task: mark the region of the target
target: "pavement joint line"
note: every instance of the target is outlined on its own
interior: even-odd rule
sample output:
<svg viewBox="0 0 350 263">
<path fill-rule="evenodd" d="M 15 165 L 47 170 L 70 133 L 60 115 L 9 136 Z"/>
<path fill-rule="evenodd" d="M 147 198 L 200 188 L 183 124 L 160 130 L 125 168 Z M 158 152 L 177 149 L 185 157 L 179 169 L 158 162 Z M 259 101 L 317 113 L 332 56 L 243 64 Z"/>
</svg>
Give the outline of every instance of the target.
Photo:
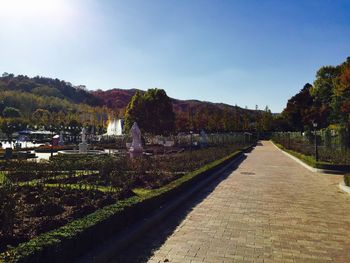
<svg viewBox="0 0 350 263">
<path fill-rule="evenodd" d="M 237 164 L 244 159 L 245 153 L 255 146 L 251 146 L 248 150 L 242 150 L 242 153 L 227 164 L 214 173 L 209 177 L 204 179 L 194 187 L 186 191 L 176 199 L 170 201 L 163 205 L 157 210 L 147 217 L 132 225 L 120 232 L 115 234 L 115 236 L 111 238 L 91 251 L 76 260 L 76 263 L 108 262 L 112 258 L 120 251 L 139 238 L 149 229 L 159 222 L 173 211 L 207 186 L 214 182 L 215 180 L 221 178 L 227 169 L 232 168 L 236 169 Z"/>
</svg>

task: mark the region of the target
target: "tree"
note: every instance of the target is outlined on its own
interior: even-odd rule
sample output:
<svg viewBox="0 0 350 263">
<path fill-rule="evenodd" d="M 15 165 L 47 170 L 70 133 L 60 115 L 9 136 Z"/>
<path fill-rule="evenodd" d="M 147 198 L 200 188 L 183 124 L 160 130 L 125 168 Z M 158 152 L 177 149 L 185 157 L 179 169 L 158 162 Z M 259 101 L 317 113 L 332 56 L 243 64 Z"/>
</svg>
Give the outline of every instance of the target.
<svg viewBox="0 0 350 263">
<path fill-rule="evenodd" d="M 139 126 L 143 131 L 148 132 L 154 134 L 168 134 L 174 131 L 175 125 L 175 115 L 173 111 L 172 103 L 170 99 L 167 95 L 165 91 L 161 89 L 150 89 L 142 95 L 138 92 L 134 95 L 131 101 L 127 107 L 125 119 L 125 128 L 127 132 L 130 129 L 134 122 L 137 122 Z"/>
<path fill-rule="evenodd" d="M 264 112 L 262 113 L 261 122 L 262 131 L 266 132 L 271 130 L 271 125 L 273 118 L 272 114 L 268 106 L 266 106 Z"/>
<path fill-rule="evenodd" d="M 307 83 L 299 93 L 294 96 L 290 99 L 289 99 L 286 107 L 282 113 L 283 117 L 289 122 L 291 127 L 295 130 L 302 131 L 305 125 L 310 124 L 309 121 L 310 109 L 313 104 L 313 98 L 310 93 L 312 86 L 311 84 Z"/>
<path fill-rule="evenodd" d="M 0 128 L 4 134 L 6 134 L 8 141 L 11 141 L 12 139 L 12 134 L 26 128 L 27 124 L 26 122 L 21 119 L 17 118 L 18 119 L 2 119 L 0 123 Z"/>
<path fill-rule="evenodd" d="M 340 67 L 340 73 L 338 77 L 333 81 L 335 83 L 334 88 L 334 93 L 332 102 L 331 106 L 333 111 L 332 112 L 331 118 L 333 122 L 338 122 L 344 124 L 349 123 L 350 105 L 350 56 Z"/>
<path fill-rule="evenodd" d="M 5 107 L 3 111 L 2 112 L 2 116 L 5 118 L 19 118 L 21 117 L 21 113 L 17 108 L 11 107 Z"/>
<path fill-rule="evenodd" d="M 128 131 L 130 130 L 134 122 L 137 122 L 140 127 L 141 125 L 142 129 L 144 129 L 143 122 L 146 112 L 144 112 L 145 109 L 143 96 L 138 90 L 134 96 L 133 96 L 131 100 L 127 106 L 126 111 L 124 126 L 125 130 Z"/>
<path fill-rule="evenodd" d="M 313 107 L 312 112 L 316 115 L 315 118 L 321 127 L 327 127 L 331 121 L 330 118 L 335 117 L 334 119 L 338 119 L 339 115 L 337 103 L 337 99 L 334 95 L 336 80 L 339 77 L 341 70 L 340 66 L 332 67 L 334 66 L 324 66 L 317 71 L 316 78 L 314 82 L 314 87 L 310 91 L 310 92 L 314 99 Z M 333 109 L 337 112 L 335 115 L 331 114 Z"/>
<path fill-rule="evenodd" d="M 36 124 L 46 126 L 50 125 L 52 121 L 52 117 L 51 113 L 47 110 L 43 109 L 37 109 L 32 115 L 32 117 L 34 121 Z"/>
</svg>

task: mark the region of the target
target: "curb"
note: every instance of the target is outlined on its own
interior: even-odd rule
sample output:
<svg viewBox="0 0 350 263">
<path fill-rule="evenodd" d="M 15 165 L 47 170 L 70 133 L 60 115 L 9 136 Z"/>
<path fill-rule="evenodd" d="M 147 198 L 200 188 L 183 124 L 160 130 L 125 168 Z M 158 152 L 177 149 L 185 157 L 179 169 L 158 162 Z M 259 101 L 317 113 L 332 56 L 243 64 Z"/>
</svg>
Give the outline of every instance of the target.
<svg viewBox="0 0 350 263">
<path fill-rule="evenodd" d="M 157 224 L 174 210 L 216 179 L 218 179 L 228 168 L 236 166 L 240 161 L 244 159 L 244 153 L 253 147 L 243 150 L 237 157 L 207 178 L 203 180 L 194 187 L 186 191 L 180 196 L 161 207 L 156 212 L 145 218 L 141 221 L 132 225 L 116 235 L 116 236 L 109 239 L 92 251 L 78 259 L 77 263 L 107 262 L 120 251 L 142 236 L 145 232 Z"/>
<path fill-rule="evenodd" d="M 339 186 L 340 189 L 345 192 L 349 194 L 350 194 L 350 187 L 345 185 L 344 181 L 341 181 L 338 186 Z"/>
<path fill-rule="evenodd" d="M 341 175 L 345 173 L 344 171 L 335 170 L 321 169 L 313 167 L 307 164 L 301 160 L 285 151 L 276 146 L 274 142 L 272 141 L 271 141 L 275 148 L 276 148 L 284 154 L 292 159 L 301 165 L 305 168 L 311 171 L 312 172 L 316 173 L 329 174 L 334 174 Z"/>
</svg>

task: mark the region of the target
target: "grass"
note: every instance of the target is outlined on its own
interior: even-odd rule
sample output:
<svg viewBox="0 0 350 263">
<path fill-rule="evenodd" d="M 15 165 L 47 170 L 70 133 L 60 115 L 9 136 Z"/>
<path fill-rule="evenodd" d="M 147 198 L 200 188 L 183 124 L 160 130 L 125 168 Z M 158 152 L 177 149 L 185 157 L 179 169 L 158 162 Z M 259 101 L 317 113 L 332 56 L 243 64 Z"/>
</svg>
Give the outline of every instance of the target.
<svg viewBox="0 0 350 263">
<path fill-rule="evenodd" d="M 137 196 L 142 198 L 149 195 L 152 190 L 150 189 L 140 188 L 136 188 L 132 190 L 135 195 L 137 195 Z"/>
<path fill-rule="evenodd" d="M 319 168 L 321 169 L 325 167 L 323 166 L 331 166 L 332 164 L 332 163 L 321 161 L 316 161 L 314 157 L 313 156 L 305 155 L 295 151 L 287 149 L 280 144 L 273 142 L 277 147 L 286 152 L 292 155 L 302 161 L 308 165 L 313 167 L 315 168 Z"/>
</svg>

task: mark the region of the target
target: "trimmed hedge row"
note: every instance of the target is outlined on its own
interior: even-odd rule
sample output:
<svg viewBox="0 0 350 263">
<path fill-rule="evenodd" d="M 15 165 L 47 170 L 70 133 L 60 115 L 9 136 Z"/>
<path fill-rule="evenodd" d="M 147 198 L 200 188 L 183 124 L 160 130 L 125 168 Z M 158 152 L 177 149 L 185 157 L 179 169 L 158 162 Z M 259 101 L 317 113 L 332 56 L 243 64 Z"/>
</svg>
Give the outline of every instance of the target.
<svg viewBox="0 0 350 263">
<path fill-rule="evenodd" d="M 350 175 L 349 174 L 345 174 L 347 175 L 344 175 L 344 181 L 345 185 L 350 187 Z"/>
<path fill-rule="evenodd" d="M 273 142 L 277 147 L 299 159 L 310 166 L 315 168 L 329 170 L 339 171 L 343 171 L 345 172 L 350 171 L 350 165 L 338 165 L 326 162 L 318 161 L 316 162 L 315 158 L 312 156 L 302 154 L 286 148 L 280 144 Z"/>
<path fill-rule="evenodd" d="M 87 251 L 108 238 L 114 233 L 118 232 L 128 225 L 135 222 L 144 216 L 162 205 L 163 203 L 172 198 L 176 198 L 180 193 L 194 185 L 194 184 L 227 164 L 242 153 L 242 151 L 237 151 L 229 155 L 206 165 L 199 169 L 183 176 L 158 189 L 151 190 L 141 196 L 134 196 L 125 200 L 122 200 L 113 205 L 107 206 L 93 213 L 50 232 L 43 234 L 17 246 L 17 247 L 0 254 L 0 261 L 9 262 L 70 262 Z"/>
</svg>

